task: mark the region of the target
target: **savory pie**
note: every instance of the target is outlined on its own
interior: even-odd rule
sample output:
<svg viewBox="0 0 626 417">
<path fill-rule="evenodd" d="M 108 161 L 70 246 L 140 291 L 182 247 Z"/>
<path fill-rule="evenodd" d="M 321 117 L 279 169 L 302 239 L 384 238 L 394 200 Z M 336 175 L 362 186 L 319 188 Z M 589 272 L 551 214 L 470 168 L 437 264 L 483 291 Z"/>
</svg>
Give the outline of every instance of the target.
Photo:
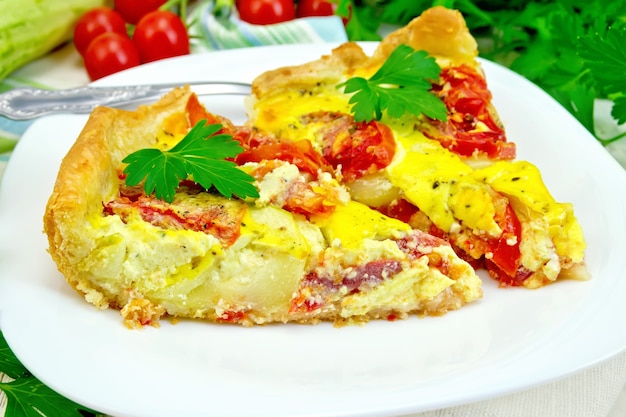
<svg viewBox="0 0 626 417">
<path fill-rule="evenodd" d="M 155 324 L 164 316 L 250 325 L 277 322 L 315 323 L 328 320 L 337 324 L 406 318 L 409 314 L 440 315 L 482 298 L 481 281 L 475 270 L 483 266 L 503 285 L 522 285 L 533 289 L 563 277 L 585 278 L 583 234 L 570 205 L 556 202 L 543 184 L 538 169 L 526 161 L 514 161 L 515 145 L 507 141 L 477 59 L 476 45 L 459 12 L 435 7 L 384 39 L 371 57 L 356 44 L 348 42 L 317 61 L 264 73 L 253 81 L 253 93 L 247 100 L 249 119 L 242 127 L 206 109 L 186 86 L 177 88 L 155 103 L 132 112 L 102 107 L 96 109 L 62 163 L 43 219 L 51 256 L 71 286 L 97 307 L 119 309 L 128 326 Z M 257 197 L 225 196 L 194 181 L 193 176 L 182 178 L 171 199 L 159 199 L 144 186 L 128 183 L 128 155 L 145 148 L 172 149 L 198 124 L 214 125 L 240 145 L 242 151 L 230 160 L 253 180 Z M 351 95 L 338 87 L 352 76 L 372 76 L 400 44 L 431 54 L 442 69 L 440 79 L 433 81 L 432 92 L 446 104 L 447 120 L 411 115 L 394 119 L 383 113 L 378 120 L 356 121 L 351 112 Z"/>
</svg>

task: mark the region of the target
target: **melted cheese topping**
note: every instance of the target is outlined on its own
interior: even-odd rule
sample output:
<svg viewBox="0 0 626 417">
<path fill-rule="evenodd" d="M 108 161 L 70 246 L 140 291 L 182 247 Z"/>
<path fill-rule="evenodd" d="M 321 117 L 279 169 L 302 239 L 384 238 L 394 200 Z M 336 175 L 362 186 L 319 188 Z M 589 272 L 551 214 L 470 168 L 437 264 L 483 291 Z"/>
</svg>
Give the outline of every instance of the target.
<svg viewBox="0 0 626 417">
<path fill-rule="evenodd" d="M 315 137 L 309 130 L 315 126 L 308 127 L 301 122 L 300 116 L 317 111 L 335 111 L 349 114 L 350 106 L 348 102 L 349 97 L 334 85 L 330 86 L 320 86 L 311 90 L 295 91 L 289 91 L 264 98 L 254 104 L 254 126 L 260 130 L 272 132 L 279 137 L 295 140 Z"/>
<path fill-rule="evenodd" d="M 455 154 L 442 147 L 438 142 L 428 139 L 417 132 L 411 135 L 398 137 L 401 145 L 405 150 L 401 158 L 397 158 L 387 171 L 390 181 L 404 192 L 405 197 L 422 211 L 441 229 L 447 232 L 453 231 L 459 227 L 458 221 L 462 221 L 467 226 L 478 232 L 485 232 L 493 236 L 499 236 L 501 229 L 494 220 L 495 210 L 489 186 L 471 177 L 472 169 Z"/>
<path fill-rule="evenodd" d="M 584 256 L 585 244 L 582 229 L 574 215 L 572 205 L 568 203 L 560 203 L 555 201 L 542 180 L 539 170 L 533 165 L 525 161 L 508 162 L 500 161 L 488 167 L 476 170 L 473 174 L 475 178 L 484 181 L 496 190 L 517 200 L 516 206 L 522 205 L 535 212 L 534 217 L 541 216 L 547 224 L 548 236 L 554 244 L 557 254 L 571 259 L 575 262 L 581 262 Z"/>
<path fill-rule="evenodd" d="M 382 121 L 393 129 L 398 147 L 394 161 L 385 171 L 386 179 L 410 201 L 418 207 L 441 229 L 447 232 L 459 231 L 460 221 L 476 233 L 497 237 L 503 232 L 493 218 L 497 210 L 494 205 L 493 190 L 518 199 L 520 203 L 547 217 L 557 254 L 581 261 L 585 245 L 581 228 L 573 214 L 572 205 L 556 203 L 543 183 L 538 170 L 528 162 L 499 162 L 476 170 L 457 155 L 442 147 L 438 142 L 427 138 L 414 129 L 419 119 L 410 117 L 402 121 L 386 119 Z M 287 91 L 267 97 L 255 103 L 254 125 L 260 129 L 273 132 L 279 136 L 293 139 L 314 138 L 314 134 L 307 129 L 315 129 L 314 123 L 308 126 L 300 121 L 300 116 L 315 111 L 334 111 L 350 113 L 349 97 L 334 85 L 321 85 L 309 91 Z M 390 187 L 381 186 L 379 175 L 372 178 L 377 187 L 368 194 L 355 185 L 353 198 L 365 202 L 373 202 L 375 206 L 383 205 L 399 195 Z M 350 233 L 360 233 L 357 227 L 354 232 L 347 232 L 344 238 L 349 238 Z M 370 67 L 363 75 L 373 72 Z M 523 180 L 511 181 L 514 176 Z M 313 143 L 319 150 L 321 144 Z"/>
<path fill-rule="evenodd" d="M 347 205 L 341 206 L 337 206 L 334 212 L 328 216 L 316 216 L 311 219 L 312 223 L 319 226 L 327 241 L 333 244 L 339 244 L 345 247 L 353 247 L 357 246 L 365 239 L 380 240 L 392 237 L 399 237 L 404 232 L 410 231 L 410 227 L 405 223 L 395 219 L 386 216 L 376 211 L 361 203 L 354 201 L 350 201 Z"/>
</svg>

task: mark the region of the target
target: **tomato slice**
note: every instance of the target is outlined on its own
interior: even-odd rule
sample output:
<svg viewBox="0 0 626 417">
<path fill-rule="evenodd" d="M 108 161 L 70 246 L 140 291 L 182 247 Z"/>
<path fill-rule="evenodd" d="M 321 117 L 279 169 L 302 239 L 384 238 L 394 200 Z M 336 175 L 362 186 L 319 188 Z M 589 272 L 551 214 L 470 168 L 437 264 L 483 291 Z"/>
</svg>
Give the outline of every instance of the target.
<svg viewBox="0 0 626 417">
<path fill-rule="evenodd" d="M 420 229 L 426 232 L 434 239 L 440 238 L 449 242 L 459 257 L 471 264 L 475 268 L 484 267 L 489 273 L 491 277 L 498 281 L 502 285 L 519 286 L 532 272 L 521 266 L 521 254 L 520 243 L 522 238 L 521 233 L 521 223 L 508 201 L 500 213 L 496 215 L 496 220 L 503 232 L 498 238 L 490 239 L 476 237 L 465 242 L 466 246 L 460 247 L 454 244 L 454 238 L 432 224 L 423 223 L 418 225 L 413 223 L 414 216 L 420 209 L 403 199 L 391 204 L 377 209 L 384 214 L 410 224 L 414 228 Z M 489 258 L 482 257 L 475 259 L 470 254 L 470 250 L 476 251 L 480 254 L 490 253 Z"/>
<path fill-rule="evenodd" d="M 293 185 L 285 202 L 283 208 L 290 212 L 304 215 L 308 218 L 312 215 L 328 215 L 334 211 L 338 203 L 334 200 L 332 195 L 328 195 L 314 190 L 309 184 L 297 182 Z"/>
<path fill-rule="evenodd" d="M 346 182 L 351 182 L 367 174 L 378 172 L 390 164 L 396 152 L 396 143 L 391 129 L 385 125 L 376 121 L 366 122 L 356 122 L 351 115 L 335 112 L 316 112 L 302 116 L 303 124 L 315 123 L 320 125 L 315 134 L 321 138 L 323 146 L 323 156 L 333 167 L 337 168 L 341 167 L 341 171 Z"/>
<path fill-rule="evenodd" d="M 205 120 L 207 125 L 214 124 L 222 124 L 222 129 L 216 133 L 222 133 L 233 134 L 235 129 L 231 121 L 225 118 L 209 112 L 199 100 L 197 94 L 191 94 L 187 102 L 185 110 L 187 114 L 188 124 L 190 128 L 196 125 L 200 120 Z"/>
<path fill-rule="evenodd" d="M 443 68 L 440 84 L 433 89 L 445 103 L 448 110 L 448 121 L 442 122 L 433 120 L 423 132 L 426 136 L 438 140 L 446 148 L 462 156 L 477 156 L 484 155 L 493 159 L 513 159 L 516 154 L 515 144 L 508 142 L 504 131 L 489 109 L 492 98 L 491 93 L 487 86 L 485 78 L 474 69 L 466 65 Z"/>
<path fill-rule="evenodd" d="M 266 141 L 257 142 L 253 139 L 248 138 L 247 142 L 244 146 L 245 150 L 236 157 L 235 162 L 240 165 L 249 162 L 259 162 L 265 160 L 272 160 L 276 159 L 289 162 L 295 165 L 302 171 L 310 174 L 317 178 L 318 172 L 320 170 L 332 173 L 332 169 L 327 161 L 316 151 L 308 140 L 292 141 L 283 140 L 279 141 L 270 139 Z M 241 135 L 235 137 L 241 139 Z"/>
<path fill-rule="evenodd" d="M 139 194 L 133 189 L 127 190 L 123 187 L 118 198 L 104 204 L 103 211 L 105 215 L 119 215 L 125 222 L 135 214 L 139 214 L 144 221 L 158 227 L 166 229 L 181 229 L 197 231 L 212 235 L 219 239 L 222 245 L 229 247 L 239 238 L 241 221 L 246 211 L 246 205 L 226 204 L 213 204 L 207 207 L 190 204 L 171 204 L 143 194 Z"/>
<path fill-rule="evenodd" d="M 391 217 L 402 221 L 410 225 L 413 215 L 419 212 L 419 208 L 414 205 L 405 199 L 401 198 L 394 201 L 390 204 L 377 208 L 377 210 L 389 217 Z"/>
<path fill-rule="evenodd" d="M 468 157 L 474 155 L 478 152 L 486 155 L 490 158 L 499 159 L 514 159 L 517 151 L 514 143 L 503 141 L 501 133 L 491 131 L 479 132 L 470 132 L 456 131 L 454 137 L 442 137 L 438 139 L 442 145 L 451 151 L 459 155 Z"/>
<path fill-rule="evenodd" d="M 520 266 L 521 256 L 520 248 L 521 236 L 521 224 L 517 216 L 509 203 L 505 210 L 504 216 L 500 221 L 503 232 L 498 239 L 493 241 L 491 247 L 492 256 L 490 260 L 508 276 L 514 276 L 517 272 Z"/>
</svg>

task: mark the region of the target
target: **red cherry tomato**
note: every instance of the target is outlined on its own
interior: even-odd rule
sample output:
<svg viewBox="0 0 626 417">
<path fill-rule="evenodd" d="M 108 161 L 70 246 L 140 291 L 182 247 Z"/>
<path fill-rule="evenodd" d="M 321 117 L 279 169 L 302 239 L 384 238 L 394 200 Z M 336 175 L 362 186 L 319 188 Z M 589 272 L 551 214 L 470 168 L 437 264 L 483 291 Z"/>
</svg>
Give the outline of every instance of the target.
<svg viewBox="0 0 626 417">
<path fill-rule="evenodd" d="M 319 16 L 329 16 L 334 15 L 336 5 L 326 0 L 298 0 L 296 11 L 296 17 L 300 18 L 304 17 Z"/>
<path fill-rule="evenodd" d="M 126 22 L 135 25 L 140 21 L 142 17 L 151 12 L 158 9 L 161 5 L 165 4 L 166 0 L 114 0 L 114 8 L 123 18 Z"/>
<path fill-rule="evenodd" d="M 186 28 L 179 16 L 169 11 L 163 10 L 158 10 L 149 13 L 142 18 L 137 25 L 133 36 L 133 40 L 139 52 L 142 63 L 149 62 L 171 57 L 190 54 L 189 37 Z"/>
<path fill-rule="evenodd" d="M 133 42 L 127 36 L 112 32 L 102 34 L 92 41 L 84 55 L 84 59 L 85 67 L 89 76 L 92 81 L 125 69 L 140 65 L 139 55 Z"/>
<path fill-rule="evenodd" d="M 262 25 L 273 24 L 288 21 L 295 19 L 295 7 L 292 0 L 236 0 L 236 7 L 240 18 L 244 21 L 253 24 Z"/>
<path fill-rule="evenodd" d="M 121 16 L 111 8 L 105 7 L 98 7 L 85 12 L 79 19 L 74 30 L 74 43 L 78 52 L 82 55 L 84 55 L 91 42 L 100 35 L 107 32 L 113 32 L 125 35 L 127 34 L 126 24 Z"/>
</svg>

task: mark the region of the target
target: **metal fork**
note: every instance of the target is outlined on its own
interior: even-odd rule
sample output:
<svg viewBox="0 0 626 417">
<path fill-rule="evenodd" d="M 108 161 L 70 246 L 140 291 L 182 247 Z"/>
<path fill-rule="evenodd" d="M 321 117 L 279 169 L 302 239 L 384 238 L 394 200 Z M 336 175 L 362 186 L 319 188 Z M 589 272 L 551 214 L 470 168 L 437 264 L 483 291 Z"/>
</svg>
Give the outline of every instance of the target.
<svg viewBox="0 0 626 417">
<path fill-rule="evenodd" d="M 27 87 L 19 88 L 0 94 L 0 115 L 15 120 L 27 120 L 54 113 L 89 113 L 97 106 L 101 105 L 123 108 L 156 99 L 172 89 L 187 84 L 197 95 L 248 95 L 251 91 L 250 84 L 234 82 L 202 82 L 200 83 L 180 83 L 103 87 L 89 86 L 67 89 L 50 90 Z"/>
</svg>

